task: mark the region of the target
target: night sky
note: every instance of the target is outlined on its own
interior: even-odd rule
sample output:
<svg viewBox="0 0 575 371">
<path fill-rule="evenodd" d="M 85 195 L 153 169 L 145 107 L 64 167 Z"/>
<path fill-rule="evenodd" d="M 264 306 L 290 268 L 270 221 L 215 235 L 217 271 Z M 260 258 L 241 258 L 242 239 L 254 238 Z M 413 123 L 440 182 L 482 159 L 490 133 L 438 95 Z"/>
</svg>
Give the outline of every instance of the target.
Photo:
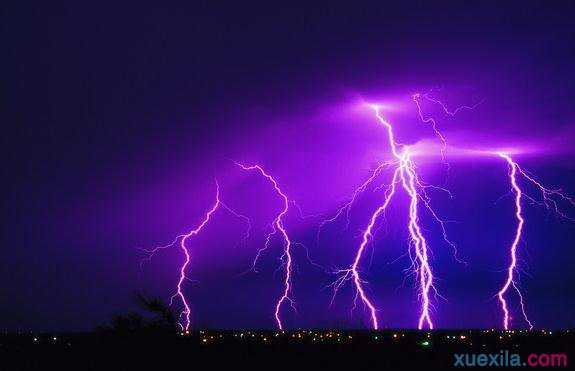
<svg viewBox="0 0 575 371">
<path fill-rule="evenodd" d="M 514 151 L 514 158 L 546 184 L 575 195 L 575 104 L 575 3 L 567 1 L 427 2 L 324 4 L 265 3 L 189 1 L 177 4 L 31 3 L 3 4 L 0 23 L 2 41 L 2 212 L 0 260 L 0 330 L 87 330 L 135 307 L 134 291 L 166 299 L 173 293 L 183 256 L 179 249 L 166 249 L 141 267 L 142 249 L 164 244 L 199 223 L 214 199 L 216 177 L 225 203 L 253 221 L 251 238 L 242 241 L 245 224 L 222 209 L 189 247 L 193 257 L 185 287 L 194 328 L 274 328 L 273 309 L 282 289 L 281 241 L 276 238 L 253 272 L 245 273 L 265 238 L 267 227 L 283 204 L 265 181 L 236 167 L 231 160 L 264 165 L 308 217 L 302 219 L 293 207 L 284 223 L 293 240 L 306 245 L 294 247 L 293 295 L 298 311 L 284 310 L 286 328 L 330 327 L 368 328 L 368 317 L 360 303 L 353 314 L 353 287 L 345 285 L 330 308 L 331 284 L 338 276 L 325 271 L 349 266 L 361 238 L 360 231 L 382 199 L 382 192 L 368 190 L 351 210 L 349 229 L 343 219 L 326 227 L 316 243 L 317 228 L 322 219 L 332 216 L 379 163 L 391 158 L 385 133 L 362 101 L 382 103 L 400 141 L 409 144 L 436 140 L 430 127 L 420 121 L 410 95 L 430 91 L 450 107 L 484 102 L 451 118 L 432 104 L 423 104 L 426 115 L 434 116 L 452 148 Z M 423 180 L 449 188 L 455 197 L 431 191 L 433 207 L 448 221 L 447 230 L 467 265 L 457 263 L 432 220 L 422 218 L 432 249 L 437 288 L 445 299 L 434 298 L 433 320 L 439 328 L 501 327 L 501 313 L 495 296 L 503 281 L 515 224 L 506 163 L 495 156 L 462 155 L 453 150 L 448 174 L 437 153 L 424 153 L 416 160 Z M 526 229 L 519 249 L 521 281 L 528 312 L 536 327 L 563 328 L 575 327 L 575 224 L 525 200 Z M 362 266 L 382 327 L 416 327 L 419 307 L 413 276 L 408 276 L 406 196 L 400 193 L 382 220 Z M 510 293 L 513 327 L 526 327 L 519 315 L 517 297 Z M 575 207 L 561 202 L 566 214 L 575 218 Z M 535 197 L 537 193 L 525 183 L 526 192 Z M 387 172 L 380 183 L 391 180 Z"/>
</svg>

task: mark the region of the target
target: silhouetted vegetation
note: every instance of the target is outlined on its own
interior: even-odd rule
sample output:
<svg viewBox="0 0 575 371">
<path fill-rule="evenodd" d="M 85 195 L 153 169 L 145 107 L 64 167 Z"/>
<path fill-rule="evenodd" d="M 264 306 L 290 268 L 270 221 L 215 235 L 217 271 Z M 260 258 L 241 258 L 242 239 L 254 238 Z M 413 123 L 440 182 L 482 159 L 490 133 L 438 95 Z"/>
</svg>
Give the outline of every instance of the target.
<svg viewBox="0 0 575 371">
<path fill-rule="evenodd" d="M 336 369 L 355 370 L 439 370 L 450 369 L 454 364 L 456 354 L 502 354 L 506 352 L 520 354 L 523 360 L 531 353 L 567 354 L 570 363 L 574 358 L 574 333 L 565 331 L 548 331 L 518 332 L 463 330 L 441 331 L 389 330 L 375 331 L 311 330 L 289 331 L 219 331 L 211 330 L 193 331 L 188 335 L 167 334 L 165 325 L 170 322 L 162 318 L 163 311 L 156 311 L 155 302 L 149 318 L 140 314 L 117 316 L 111 321 L 105 333 L 63 334 L 0 334 L 0 370 L 140 370 L 151 369 L 174 370 L 193 370 L 207 367 L 215 370 L 245 368 L 250 370 L 305 369 L 330 370 Z M 145 299 L 146 309 L 151 304 Z"/>
<path fill-rule="evenodd" d="M 141 335 L 145 334 L 156 335 L 160 334 L 169 335 L 177 334 L 177 325 L 176 318 L 170 307 L 160 299 L 147 297 L 141 293 L 135 293 L 136 302 L 144 314 L 134 311 L 124 314 L 116 315 L 112 317 L 110 324 L 97 327 L 95 332 L 105 335 Z"/>
</svg>

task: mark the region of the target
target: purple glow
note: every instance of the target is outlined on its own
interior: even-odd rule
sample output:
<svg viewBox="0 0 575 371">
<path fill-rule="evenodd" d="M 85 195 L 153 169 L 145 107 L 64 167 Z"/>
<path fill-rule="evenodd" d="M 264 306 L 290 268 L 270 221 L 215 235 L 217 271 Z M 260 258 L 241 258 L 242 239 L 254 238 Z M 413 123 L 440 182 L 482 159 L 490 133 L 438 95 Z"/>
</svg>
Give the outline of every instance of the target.
<svg viewBox="0 0 575 371">
<path fill-rule="evenodd" d="M 389 186 L 386 191 L 383 204 L 376 209 L 362 235 L 362 241 L 358 249 L 351 268 L 337 272 L 344 274 L 334 284 L 334 296 L 345 281 L 351 276 L 353 279 L 357 294 L 368 308 L 370 313 L 372 328 L 379 329 L 375 306 L 367 296 L 359 273 L 358 266 L 366 247 L 373 235 L 373 229 L 378 219 L 387 209 L 396 189 L 396 184 L 400 182 L 409 197 L 409 219 L 408 228 L 410 235 L 410 241 L 415 251 L 416 259 L 412 259 L 414 270 L 419 278 L 419 293 L 421 300 L 421 310 L 417 327 L 421 329 L 426 325 L 430 330 L 434 327 L 430 313 L 430 291 L 436 291 L 433 282 L 433 276 L 429 261 L 428 242 L 423 233 L 419 222 L 418 207 L 419 199 L 423 200 L 425 206 L 436 220 L 440 223 L 445 241 L 455 248 L 455 245 L 448 240 L 443 222 L 431 207 L 425 189 L 430 186 L 423 184 L 416 173 L 416 166 L 411 157 L 410 147 L 396 142 L 392 125 L 381 115 L 381 105 L 370 104 L 369 107 L 373 109 L 380 124 L 387 130 L 389 147 L 396 161 L 383 164 L 376 168 L 371 177 L 355 191 L 351 201 L 340 209 L 334 218 L 328 219 L 327 222 L 332 221 L 336 218 L 355 201 L 357 194 L 364 191 L 367 185 L 371 183 L 378 175 L 384 165 L 395 165 L 394 175 Z M 446 144 L 445 139 L 433 124 L 434 132 L 439 133 L 442 143 Z M 414 97 L 420 115 L 423 119 L 420 106 Z"/>
<path fill-rule="evenodd" d="M 518 223 L 514 239 L 510 248 L 511 261 L 507 269 L 507 279 L 497 295 L 504 314 L 504 328 L 509 328 L 511 317 L 506 295 L 511 285 L 519 295 L 519 302 L 523 316 L 529 327 L 533 327 L 526 314 L 526 305 L 516 281 L 518 261 L 517 248 L 522 236 L 525 220 L 522 213 L 521 202 L 522 196 L 545 206 L 564 218 L 569 218 L 560 208 L 558 201 L 565 201 L 575 206 L 575 201 L 558 190 L 548 189 L 519 167 L 510 155 L 538 152 L 537 146 L 518 145 L 514 146 L 502 146 L 506 151 L 494 151 L 497 141 L 487 146 L 461 146 L 447 141 L 447 135 L 440 131 L 437 119 L 423 112 L 422 100 L 439 107 L 446 116 L 451 117 L 464 110 L 475 110 L 482 102 L 450 110 L 443 102 L 426 94 L 416 94 L 411 96 L 417 120 L 430 124 L 434 139 L 428 138 L 421 128 L 415 127 L 411 133 L 405 129 L 405 125 L 394 125 L 381 113 L 401 115 L 409 111 L 406 106 L 389 102 L 380 104 L 370 104 L 362 103 L 363 111 L 344 109 L 346 115 L 363 115 L 366 105 L 374 114 L 379 128 L 383 127 L 389 153 L 379 150 L 375 154 L 378 164 L 370 173 L 369 177 L 354 189 L 349 200 L 338 207 L 332 217 L 320 221 L 316 234 L 316 242 L 319 246 L 321 234 L 327 226 L 344 217 L 346 232 L 351 224 L 351 212 L 365 194 L 368 188 L 376 184 L 387 169 L 393 173 L 389 184 L 379 184 L 374 190 L 384 189 L 383 198 L 361 231 L 361 240 L 354 252 L 351 265 L 344 269 L 334 269 L 330 272 L 339 276 L 331 285 L 333 289 L 330 306 L 347 281 L 352 281 L 354 290 L 353 313 L 359 300 L 367 310 L 371 328 L 380 329 L 381 325 L 378 315 L 379 310 L 373 293 L 368 292 L 368 282 L 364 277 L 364 269 L 366 250 L 373 241 L 380 222 L 390 208 L 400 185 L 407 200 L 407 230 L 409 234 L 408 254 L 411 264 L 410 271 L 416 277 L 417 293 L 420 303 L 417 322 L 417 329 L 432 329 L 437 327 L 432 319 L 434 298 L 439 295 L 435 286 L 430 244 L 436 244 L 422 220 L 429 218 L 439 226 L 441 233 L 441 241 L 452 248 L 454 258 L 458 263 L 468 264 L 459 258 L 457 246 L 447 237 L 446 222 L 432 206 L 429 191 L 438 191 L 452 198 L 452 193 L 444 187 L 436 186 L 422 180 L 421 165 L 433 164 L 438 155 L 449 171 L 448 160 L 491 158 L 495 152 L 507 161 L 510 167 L 509 177 L 515 197 L 516 216 Z M 251 262 L 251 268 L 254 272 L 264 252 L 268 251 L 273 238 L 277 233 L 281 236 L 283 247 L 280 259 L 285 267 L 281 294 L 275 304 L 274 317 L 276 325 L 282 331 L 285 327 L 282 309 L 288 303 L 295 312 L 294 302 L 291 295 L 294 270 L 294 243 L 284 227 L 290 206 L 294 201 L 283 192 L 274 176 L 267 172 L 259 165 L 246 165 L 235 162 L 242 170 L 255 171 L 272 184 L 274 192 L 282 199 L 282 209 L 273 216 L 272 231 L 266 234 L 263 247 L 259 248 Z M 180 272 L 176 293 L 170 299 L 179 298 L 184 308 L 181 313 L 183 330 L 187 332 L 190 326 L 190 308 L 183 291 L 183 285 L 191 258 L 186 242 L 201 231 L 220 205 L 234 216 L 245 221 L 249 228 L 243 238 L 247 242 L 252 227 L 251 218 L 238 213 L 220 201 L 219 185 L 217 184 L 216 201 L 199 226 L 186 234 L 180 235 L 170 244 L 147 251 L 150 255 L 144 260 L 148 260 L 158 251 L 173 246 L 178 240 L 185 257 Z M 542 196 L 541 203 L 525 195 L 516 180 L 519 175 L 538 188 Z M 316 216 L 304 216 L 298 205 L 300 220 L 305 221 Z M 408 138 L 404 143 L 397 141 L 398 131 Z M 311 259 L 306 247 L 307 260 L 313 265 L 322 268 Z M 357 126 L 355 130 L 361 132 L 364 128 Z M 252 205 L 249 200 L 242 208 Z"/>
</svg>

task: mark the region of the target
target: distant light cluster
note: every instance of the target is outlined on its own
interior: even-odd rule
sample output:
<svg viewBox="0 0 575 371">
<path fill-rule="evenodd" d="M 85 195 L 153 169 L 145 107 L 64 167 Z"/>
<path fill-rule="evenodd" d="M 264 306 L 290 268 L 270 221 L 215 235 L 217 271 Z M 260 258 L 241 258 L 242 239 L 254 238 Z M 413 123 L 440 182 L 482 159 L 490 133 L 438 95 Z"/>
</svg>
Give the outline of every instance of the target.
<svg viewBox="0 0 575 371">
<path fill-rule="evenodd" d="M 369 331 L 308 330 L 303 330 L 290 332 L 282 331 L 271 332 L 267 331 L 201 331 L 189 334 L 181 333 L 183 337 L 197 338 L 201 344 L 215 344 L 234 341 L 266 344 L 277 343 L 303 343 L 312 344 L 316 343 L 335 344 L 350 344 L 356 342 L 370 342 L 374 343 L 389 342 L 401 342 L 414 343 L 424 347 L 430 347 L 437 343 L 450 344 L 458 343 L 464 345 L 473 346 L 475 342 L 491 340 L 508 343 L 513 346 L 517 345 L 512 342 L 526 338 L 553 336 L 557 337 L 573 335 L 570 330 L 553 331 L 549 330 L 505 330 L 490 329 L 478 331 L 471 330 L 467 331 L 396 331 L 391 330 Z M 483 348 L 488 344 L 482 344 Z"/>
</svg>

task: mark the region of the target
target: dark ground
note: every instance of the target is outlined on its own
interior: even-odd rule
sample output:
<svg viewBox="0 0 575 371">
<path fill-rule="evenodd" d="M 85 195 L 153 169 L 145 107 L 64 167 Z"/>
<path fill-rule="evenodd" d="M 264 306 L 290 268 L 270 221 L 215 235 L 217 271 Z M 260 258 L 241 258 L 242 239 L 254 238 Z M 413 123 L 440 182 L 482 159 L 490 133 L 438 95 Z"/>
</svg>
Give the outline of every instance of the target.
<svg viewBox="0 0 575 371">
<path fill-rule="evenodd" d="M 0 369 L 5 370 L 125 370 L 148 369 L 219 369 L 223 368 L 244 369 L 276 369 L 280 368 L 331 369 L 370 370 L 387 369 L 394 370 L 402 368 L 440 370 L 454 367 L 454 353 L 499 353 L 505 351 L 520 354 L 523 362 L 530 353 L 565 353 L 569 362 L 574 362 L 574 336 L 572 331 L 503 332 L 486 330 L 478 331 L 467 330 L 423 332 L 399 330 L 387 330 L 378 332 L 356 331 L 302 331 L 279 333 L 271 331 L 209 331 L 193 333 L 187 336 L 179 336 L 156 334 L 114 334 L 96 333 L 74 334 L 5 334 L 0 337 Z"/>
</svg>

